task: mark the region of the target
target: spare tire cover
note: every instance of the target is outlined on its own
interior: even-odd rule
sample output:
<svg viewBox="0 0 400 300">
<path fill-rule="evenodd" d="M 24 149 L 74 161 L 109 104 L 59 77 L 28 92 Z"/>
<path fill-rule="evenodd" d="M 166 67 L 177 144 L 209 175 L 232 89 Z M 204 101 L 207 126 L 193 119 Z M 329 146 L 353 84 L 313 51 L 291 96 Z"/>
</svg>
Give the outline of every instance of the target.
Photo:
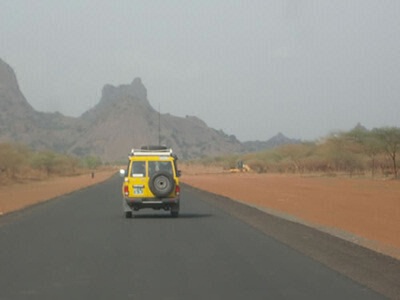
<svg viewBox="0 0 400 300">
<path fill-rule="evenodd" d="M 175 186 L 175 183 L 173 178 L 171 174 L 167 172 L 161 171 L 160 172 L 156 172 L 149 180 L 149 187 L 152 193 L 157 197 L 165 197 L 169 195 L 173 190 Z"/>
</svg>

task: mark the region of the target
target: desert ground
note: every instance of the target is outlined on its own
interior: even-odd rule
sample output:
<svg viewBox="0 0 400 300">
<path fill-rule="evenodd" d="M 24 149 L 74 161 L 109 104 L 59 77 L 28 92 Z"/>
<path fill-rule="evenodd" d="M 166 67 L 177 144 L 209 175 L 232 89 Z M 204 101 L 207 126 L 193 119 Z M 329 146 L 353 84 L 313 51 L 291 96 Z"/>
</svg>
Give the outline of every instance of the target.
<svg viewBox="0 0 400 300">
<path fill-rule="evenodd" d="M 218 169 L 200 169 L 186 166 L 182 168 L 183 174 L 180 180 L 185 184 L 249 204 L 267 212 L 275 214 L 294 221 L 318 228 L 322 230 L 385 254 L 400 259 L 400 180 L 366 179 L 355 179 L 339 177 L 306 176 L 294 175 L 241 173 L 222 172 Z M 13 211 L 69 193 L 106 180 L 117 172 L 116 169 L 96 173 L 93 179 L 90 173 L 74 177 L 54 178 L 49 180 L 4 186 L 0 187 L 0 216 Z"/>
</svg>

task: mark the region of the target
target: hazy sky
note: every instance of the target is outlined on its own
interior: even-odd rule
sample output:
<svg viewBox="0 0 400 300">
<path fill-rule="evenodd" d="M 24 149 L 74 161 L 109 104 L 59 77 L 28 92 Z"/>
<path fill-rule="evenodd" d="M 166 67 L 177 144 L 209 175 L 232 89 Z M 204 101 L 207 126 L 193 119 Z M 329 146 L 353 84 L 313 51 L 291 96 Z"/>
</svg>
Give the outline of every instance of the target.
<svg viewBox="0 0 400 300">
<path fill-rule="evenodd" d="M 135 77 L 140 77 L 148 92 L 148 99 L 154 108 L 176 116 L 195 115 L 217 130 L 221 129 L 243 141 L 252 140 L 266 140 L 281 131 L 288 137 L 315 140 L 337 130 L 349 130 L 359 122 L 368 128 L 387 126 L 400 126 L 400 0 L 263 0 L 259 1 L 211 0 L 192 1 L 182 0 L 104 1 L 62 0 L 0 0 L 0 57 L 14 69 L 22 91 L 30 104 L 38 111 L 60 112 L 66 115 L 78 116 L 98 103 L 104 84 L 130 84 Z"/>
</svg>

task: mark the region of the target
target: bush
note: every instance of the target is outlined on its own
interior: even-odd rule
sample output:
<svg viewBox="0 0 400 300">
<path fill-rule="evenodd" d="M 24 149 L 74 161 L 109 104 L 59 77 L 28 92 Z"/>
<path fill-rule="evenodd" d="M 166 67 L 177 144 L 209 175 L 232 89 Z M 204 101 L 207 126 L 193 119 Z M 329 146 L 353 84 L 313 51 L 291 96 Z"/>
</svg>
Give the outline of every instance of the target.
<svg viewBox="0 0 400 300">
<path fill-rule="evenodd" d="M 83 170 L 88 168 L 92 170 L 100 166 L 101 162 L 99 158 L 93 157 L 86 157 L 82 162 L 75 157 L 49 151 L 45 151 L 35 152 L 24 146 L 16 144 L 0 143 L 0 181 L 2 182 L 19 179 L 31 179 L 31 177 L 40 178 L 54 175 L 61 176 L 65 176 L 77 174 Z"/>
<path fill-rule="evenodd" d="M 26 161 L 29 154 L 29 149 L 21 145 L 16 144 L 12 144 L 0 143 L 0 171 L 3 176 L 10 178 L 14 178 L 20 175 L 21 171 L 26 167 Z"/>
</svg>

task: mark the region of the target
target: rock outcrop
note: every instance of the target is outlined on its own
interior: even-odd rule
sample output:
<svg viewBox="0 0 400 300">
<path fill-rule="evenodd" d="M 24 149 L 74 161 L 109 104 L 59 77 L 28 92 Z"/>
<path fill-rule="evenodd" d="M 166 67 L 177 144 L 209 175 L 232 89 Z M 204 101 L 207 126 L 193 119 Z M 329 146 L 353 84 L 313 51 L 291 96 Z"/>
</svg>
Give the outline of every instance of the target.
<svg viewBox="0 0 400 300">
<path fill-rule="evenodd" d="M 188 159 L 211 155 L 218 155 L 243 151 L 243 145 L 233 136 L 229 136 L 222 132 L 209 127 L 201 120 L 193 116 L 179 117 L 168 114 L 159 114 L 150 104 L 147 98 L 147 91 L 140 78 L 135 78 L 131 84 L 116 86 L 107 84 L 103 87 L 101 99 L 97 105 L 77 118 L 67 117 L 59 113 L 46 113 L 35 111 L 25 98 L 19 89 L 17 80 L 12 68 L 0 59 L 0 141 L 7 141 L 23 143 L 37 149 L 49 149 L 81 156 L 94 155 L 98 156 L 105 162 L 123 161 L 132 147 L 139 147 L 146 144 L 162 144 L 173 148 L 176 153 L 183 159 Z"/>
</svg>

